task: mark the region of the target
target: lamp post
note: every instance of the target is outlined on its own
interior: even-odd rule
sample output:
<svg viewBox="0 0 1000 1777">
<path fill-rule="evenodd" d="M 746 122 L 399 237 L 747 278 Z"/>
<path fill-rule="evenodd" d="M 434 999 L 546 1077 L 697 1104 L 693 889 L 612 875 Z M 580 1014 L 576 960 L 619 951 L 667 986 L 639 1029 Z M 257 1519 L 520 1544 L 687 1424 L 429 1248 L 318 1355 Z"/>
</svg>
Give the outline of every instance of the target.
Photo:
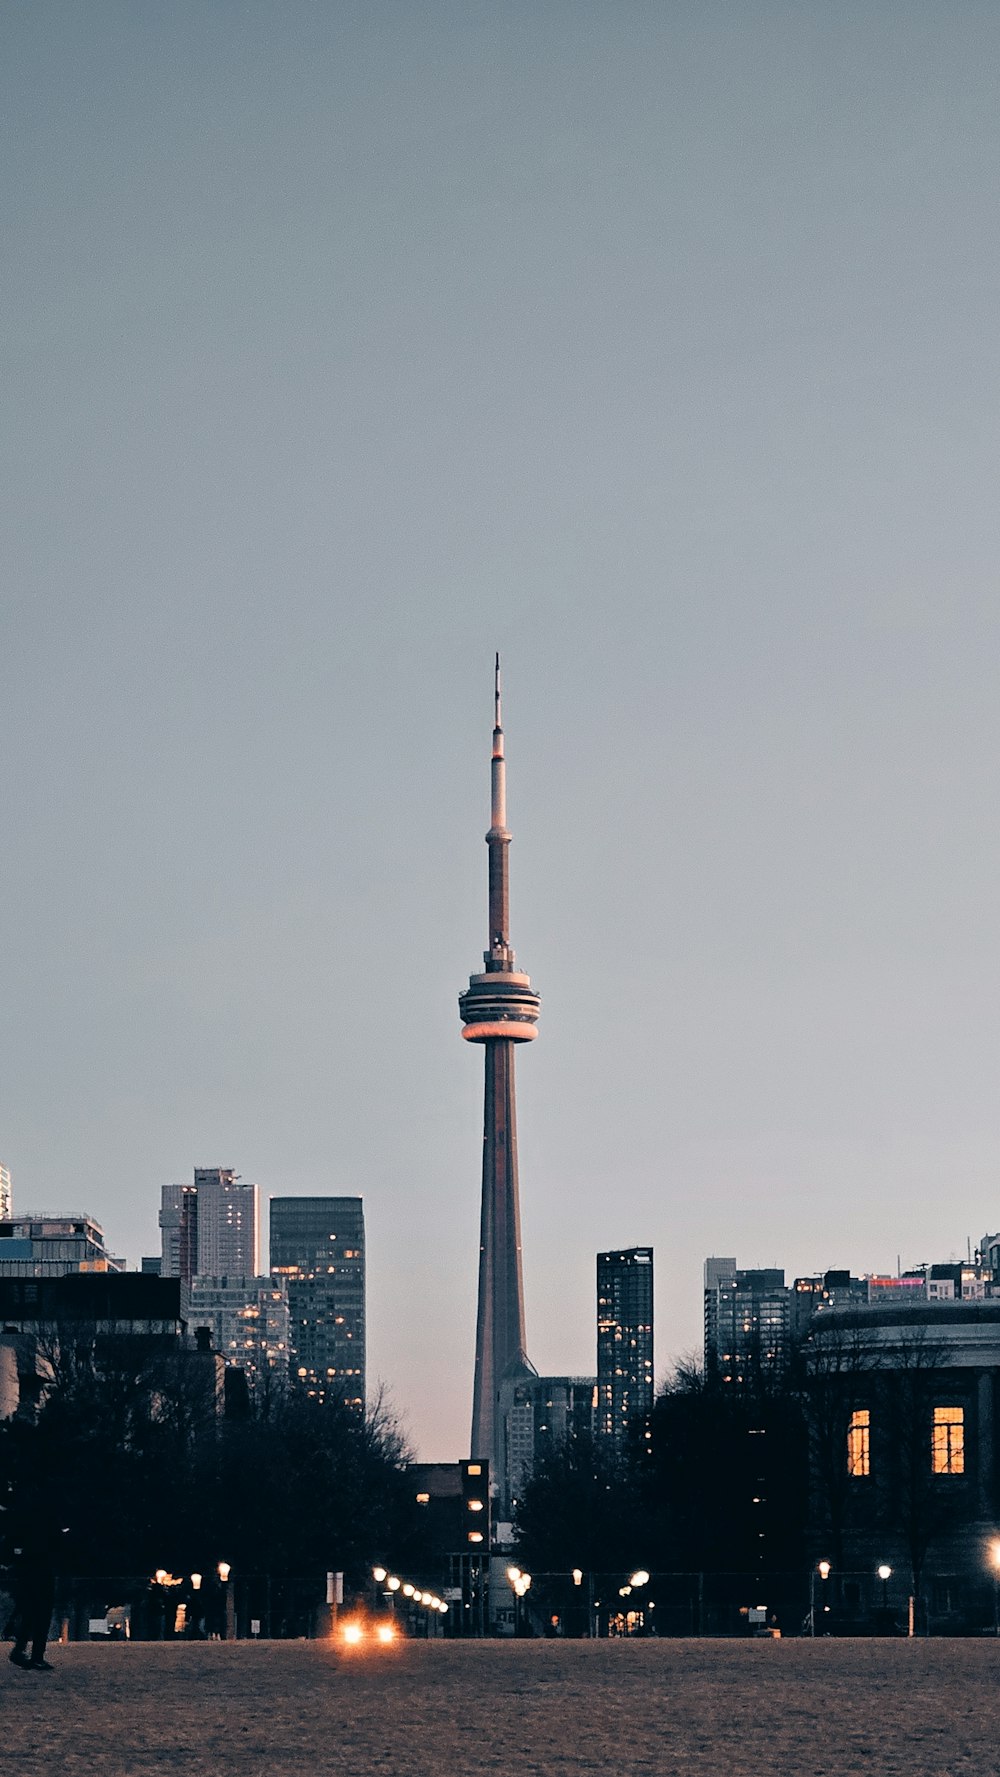
<svg viewBox="0 0 1000 1777">
<path fill-rule="evenodd" d="M 233 1592 L 229 1585 L 231 1570 L 231 1564 L 225 1561 L 218 1561 L 217 1566 L 218 1579 L 222 1592 L 222 1603 L 219 1615 L 220 1634 L 223 1639 L 235 1639 L 235 1602 Z"/>
<path fill-rule="evenodd" d="M 877 1569 L 877 1573 L 882 1583 L 883 1592 L 882 1599 L 883 1612 L 888 1612 L 888 1581 L 892 1573 L 892 1567 L 885 1563 L 881 1563 Z"/>
<path fill-rule="evenodd" d="M 522 1602 L 524 1597 L 531 1585 L 531 1576 L 515 1566 L 508 1566 L 507 1571 L 507 1579 L 511 1586 L 514 1597 L 514 1627 L 515 1639 L 522 1634 Z"/>
<path fill-rule="evenodd" d="M 822 1631 L 825 1634 L 829 1632 L 825 1619 L 830 1610 L 828 1599 L 828 1583 L 831 1570 L 831 1563 L 825 1559 L 816 1564 L 821 1580 L 821 1591 L 820 1595 L 821 1607 L 821 1615 L 824 1619 Z M 813 1621 L 813 1632 L 815 1635 L 815 1625 Z"/>
</svg>

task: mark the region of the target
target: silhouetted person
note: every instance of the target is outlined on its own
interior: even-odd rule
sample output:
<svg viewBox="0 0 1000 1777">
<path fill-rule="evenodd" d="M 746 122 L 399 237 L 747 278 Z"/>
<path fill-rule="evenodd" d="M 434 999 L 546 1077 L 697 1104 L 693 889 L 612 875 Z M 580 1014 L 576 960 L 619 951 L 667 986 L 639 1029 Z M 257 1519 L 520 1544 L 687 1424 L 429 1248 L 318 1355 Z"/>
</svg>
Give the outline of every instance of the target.
<svg viewBox="0 0 1000 1777">
<path fill-rule="evenodd" d="M 20 1548 L 15 1549 L 13 1576 L 15 1610 L 14 1615 L 15 1643 L 9 1657 L 13 1663 L 27 1669 L 42 1671 L 53 1670 L 44 1657 L 55 1599 L 55 1557 L 56 1535 L 36 1531 L 25 1535 Z"/>
</svg>

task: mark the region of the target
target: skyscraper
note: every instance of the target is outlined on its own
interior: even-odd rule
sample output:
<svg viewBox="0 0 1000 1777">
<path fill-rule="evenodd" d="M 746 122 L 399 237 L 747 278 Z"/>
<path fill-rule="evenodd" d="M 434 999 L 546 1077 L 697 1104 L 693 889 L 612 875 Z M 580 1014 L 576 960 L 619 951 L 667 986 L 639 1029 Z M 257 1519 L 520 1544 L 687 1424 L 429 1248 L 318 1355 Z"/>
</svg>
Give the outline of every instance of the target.
<svg viewBox="0 0 1000 1777">
<path fill-rule="evenodd" d="M 734 1260 L 711 1258 L 705 1261 L 704 1290 L 705 1314 L 705 1370 L 725 1383 L 739 1388 L 780 1377 L 788 1362 L 791 1319 L 791 1294 L 786 1287 L 783 1268 L 737 1269 Z"/>
<path fill-rule="evenodd" d="M 641 1247 L 597 1254 L 597 1436 L 609 1441 L 616 1455 L 623 1455 L 630 1437 L 636 1435 L 637 1423 L 647 1423 L 653 1403 L 653 1248 Z"/>
<path fill-rule="evenodd" d="M 244 1183 L 233 1169 L 195 1168 L 193 1185 L 162 1186 L 159 1222 L 162 1242 L 161 1276 L 178 1277 L 189 1286 L 194 1276 L 235 1278 L 253 1277 L 259 1274 L 260 1186 Z"/>
<path fill-rule="evenodd" d="M 474 974 L 458 1001 L 465 1039 L 485 1046 L 484 1130 L 478 1304 L 471 1443 L 471 1458 L 490 1459 L 495 1476 L 503 1473 L 504 1457 L 497 1393 L 503 1379 L 536 1374 L 527 1357 L 522 1274 L 514 1067 L 514 1045 L 535 1038 L 540 1003 L 527 975 L 518 972 L 509 934 L 508 850 L 511 836 L 506 825 L 504 737 L 501 716 L 499 655 L 495 671 L 495 713 L 491 767 L 491 823 L 486 839 L 489 851 L 489 932 L 483 972 Z"/>
<path fill-rule="evenodd" d="M 198 1201 L 197 1232 L 197 1275 L 216 1277 L 253 1277 L 259 1273 L 260 1189 L 256 1184 L 247 1184 L 231 1169 L 195 1168 L 194 1181 Z"/>
<path fill-rule="evenodd" d="M 313 1398 L 340 1401 L 361 1412 L 365 1403 L 365 1232 L 361 1197 L 284 1197 L 270 1200 L 270 1262 L 272 1275 L 288 1288 L 291 1378 Z"/>
</svg>

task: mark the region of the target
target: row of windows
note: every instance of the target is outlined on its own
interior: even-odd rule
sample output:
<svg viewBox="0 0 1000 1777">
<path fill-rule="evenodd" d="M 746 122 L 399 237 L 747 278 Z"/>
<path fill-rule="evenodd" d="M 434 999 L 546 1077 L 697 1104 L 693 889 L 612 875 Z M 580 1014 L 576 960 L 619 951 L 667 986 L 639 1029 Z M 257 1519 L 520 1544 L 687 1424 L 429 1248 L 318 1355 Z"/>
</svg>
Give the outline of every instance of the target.
<svg viewBox="0 0 1000 1777">
<path fill-rule="evenodd" d="M 930 1441 L 931 1472 L 940 1475 L 960 1475 L 965 1473 L 965 1440 L 964 1409 L 956 1406 L 935 1406 L 933 1410 Z M 847 1459 L 849 1476 L 862 1479 L 871 1474 L 871 1410 L 856 1409 L 851 1415 L 847 1432 Z"/>
</svg>

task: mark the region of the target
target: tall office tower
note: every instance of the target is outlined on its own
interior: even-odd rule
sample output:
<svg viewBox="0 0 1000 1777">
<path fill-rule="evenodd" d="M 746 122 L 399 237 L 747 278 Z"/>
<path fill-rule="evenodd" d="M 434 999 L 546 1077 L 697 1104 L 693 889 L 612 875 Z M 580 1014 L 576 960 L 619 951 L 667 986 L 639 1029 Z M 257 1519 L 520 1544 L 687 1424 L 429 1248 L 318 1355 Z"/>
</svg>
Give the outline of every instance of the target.
<svg viewBox="0 0 1000 1777">
<path fill-rule="evenodd" d="M 623 1456 L 630 1440 L 647 1432 L 653 1401 L 653 1248 L 641 1247 L 597 1254 L 597 1436 L 608 1441 L 615 1455 Z"/>
<path fill-rule="evenodd" d="M 705 1267 L 705 1371 L 728 1385 L 743 1386 L 780 1377 L 786 1368 L 789 1355 L 791 1319 L 791 1293 L 785 1286 L 783 1268 L 739 1269 L 730 1261 L 709 1260 Z M 721 1266 L 733 1265 L 727 1272 Z"/>
<path fill-rule="evenodd" d="M 503 1379 L 535 1374 L 527 1357 L 522 1275 L 514 1068 L 514 1045 L 535 1038 L 540 1001 L 526 974 L 518 973 L 509 935 L 508 851 L 511 837 L 506 825 L 504 738 L 501 717 L 499 655 L 495 671 L 495 713 L 491 767 L 491 824 L 486 837 L 489 853 L 489 946 L 484 955 L 484 972 L 471 975 L 468 989 L 458 997 L 464 1039 L 485 1045 L 484 1135 L 477 1327 L 471 1441 L 471 1459 L 490 1459 L 494 1476 L 503 1473 L 502 1429 L 498 1409 L 498 1390 Z"/>
<path fill-rule="evenodd" d="M 161 1276 L 179 1279 L 188 1286 L 198 1269 L 198 1195 L 196 1185 L 186 1185 L 169 1185 L 161 1187 L 161 1206 L 159 1214 L 159 1224 L 161 1231 Z"/>
<path fill-rule="evenodd" d="M 13 1212 L 13 1200 L 11 1175 L 8 1168 L 0 1164 L 0 1219 L 11 1216 Z"/>
<path fill-rule="evenodd" d="M 76 1272 L 93 1273 L 124 1272 L 124 1262 L 107 1251 L 102 1227 L 94 1218 L 80 1211 L 42 1212 L 0 1220 L 0 1275 L 43 1278 L 57 1277 Z"/>
<path fill-rule="evenodd" d="M 501 1382 L 498 1402 L 504 1445 L 504 1468 L 497 1477 L 497 1517 L 503 1521 L 511 1518 L 524 1486 L 540 1459 L 570 1439 L 593 1434 L 596 1393 L 595 1377 L 548 1377 L 535 1375 L 509 1378 Z"/>
<path fill-rule="evenodd" d="M 260 1189 L 258 1185 L 245 1184 L 233 1169 L 195 1168 L 193 1184 L 162 1186 L 159 1222 L 161 1230 L 161 1276 L 178 1277 L 188 1286 L 195 1276 L 244 1278 L 259 1274 Z"/>
<path fill-rule="evenodd" d="M 198 1204 L 197 1223 L 197 1275 L 208 1277 L 254 1277 L 259 1271 L 260 1190 L 257 1185 L 244 1183 L 233 1169 L 195 1168 L 194 1181 Z"/>
<path fill-rule="evenodd" d="M 362 1198 L 358 1197 L 291 1197 L 270 1199 L 270 1267 L 273 1277 L 286 1286 L 288 1292 L 290 1363 L 292 1377 L 312 1398 L 342 1402 L 357 1411 L 365 1410 L 365 1236 Z"/>
</svg>

